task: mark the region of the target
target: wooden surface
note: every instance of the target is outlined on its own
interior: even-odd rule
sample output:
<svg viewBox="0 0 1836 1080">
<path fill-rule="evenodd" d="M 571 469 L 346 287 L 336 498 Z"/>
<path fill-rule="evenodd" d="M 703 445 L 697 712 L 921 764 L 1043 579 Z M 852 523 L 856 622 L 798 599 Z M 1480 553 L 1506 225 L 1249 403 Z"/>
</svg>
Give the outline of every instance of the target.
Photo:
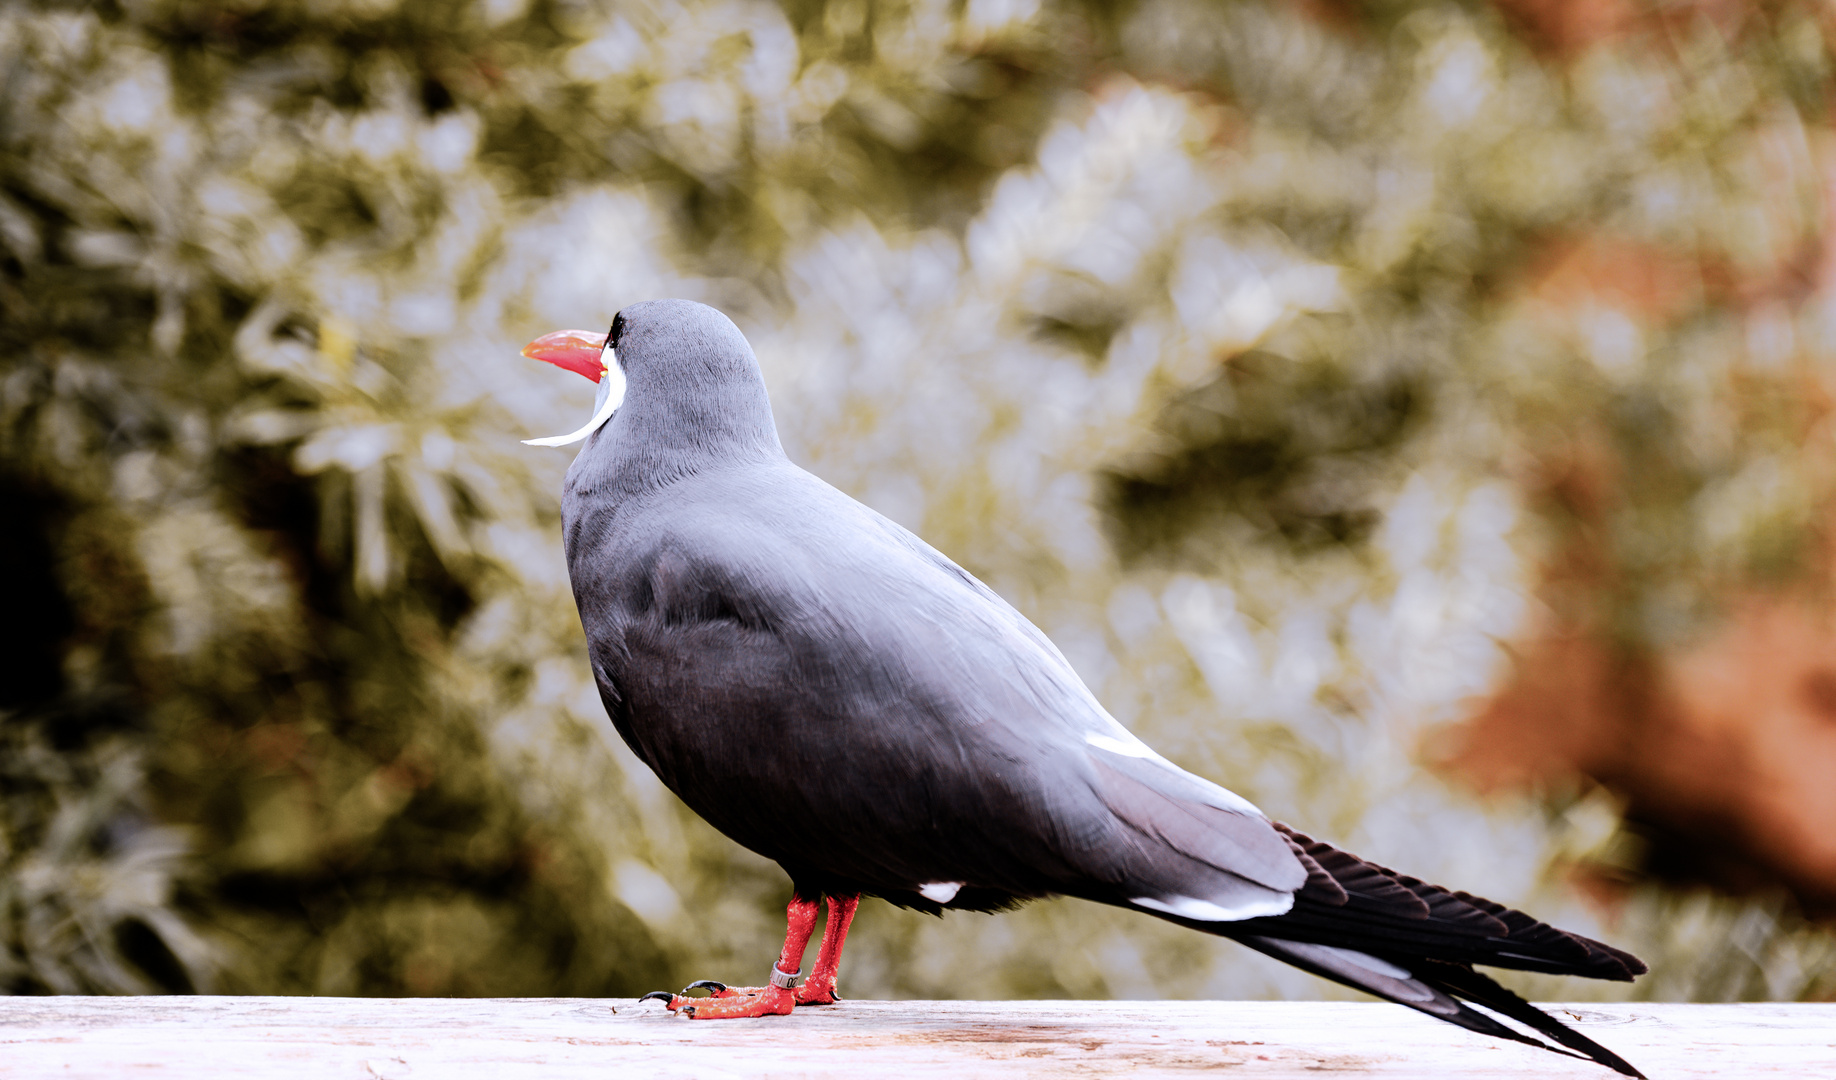
<svg viewBox="0 0 1836 1080">
<path fill-rule="evenodd" d="M 420 1080 L 528 1076 L 603 1080 L 731 1077 L 874 1078 L 1190 1077 L 1204 1072 L 1233 1077 L 1317 1079 L 1322 1072 L 1348 1076 L 1609 1080 L 1615 1074 L 1588 1063 L 1484 1038 L 1388 1004 L 1244 1002 L 851 1002 L 758 1020 L 692 1022 L 628 1000 L 542 999 L 118 998 L 0 998 L 0 1078 L 306 1077 L 357 1080 Z M 1574 1024 L 1658 1080 L 1685 1078 L 1836 1080 L 1836 1005 L 1556 1005 Z"/>
</svg>

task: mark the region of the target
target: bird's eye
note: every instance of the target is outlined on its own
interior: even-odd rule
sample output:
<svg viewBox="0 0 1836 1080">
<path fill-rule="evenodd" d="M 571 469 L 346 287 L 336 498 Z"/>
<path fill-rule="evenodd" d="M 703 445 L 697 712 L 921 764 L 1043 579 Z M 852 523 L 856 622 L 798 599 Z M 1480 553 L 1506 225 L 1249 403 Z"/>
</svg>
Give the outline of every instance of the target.
<svg viewBox="0 0 1836 1080">
<path fill-rule="evenodd" d="M 607 347 L 616 349 L 624 326 L 624 320 L 622 312 L 616 314 L 614 319 L 609 329 L 606 341 Z"/>
</svg>

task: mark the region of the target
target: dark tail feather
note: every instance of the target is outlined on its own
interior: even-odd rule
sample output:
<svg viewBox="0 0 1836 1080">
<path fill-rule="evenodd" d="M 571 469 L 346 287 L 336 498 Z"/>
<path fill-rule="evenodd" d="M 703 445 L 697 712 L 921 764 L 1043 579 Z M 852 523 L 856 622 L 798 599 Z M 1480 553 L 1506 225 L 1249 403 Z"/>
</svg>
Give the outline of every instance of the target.
<svg viewBox="0 0 1836 1080">
<path fill-rule="evenodd" d="M 1415 979 L 1397 979 L 1351 968 L 1335 957 L 1333 948 L 1255 936 L 1244 936 L 1233 939 L 1248 947 L 1341 985 L 1409 1007 L 1483 1035 L 1507 1039 L 1546 1049 L 1546 1044 L 1498 1022 L 1487 1014 L 1475 1011 L 1451 996 Z"/>
<path fill-rule="evenodd" d="M 1438 961 L 1413 963 L 1414 974 L 1420 981 L 1460 996 L 1533 1029 L 1548 1038 L 1622 1074 L 1643 1079 L 1643 1074 L 1619 1056 L 1528 1003 L 1513 992 L 1480 973 L 1462 965 Z"/>
<path fill-rule="evenodd" d="M 1536 1008 L 1487 977 L 1456 963 L 1417 959 L 1388 960 L 1346 949 L 1251 935 L 1233 936 L 1240 943 L 1329 980 L 1413 1009 L 1483 1035 L 1511 1040 L 1569 1056 L 1586 1058 L 1625 1075 L 1644 1080 L 1643 1074 L 1617 1055 Z M 1457 1000 L 1462 997 L 1543 1034 L 1566 1050 L 1525 1034 Z M 1406 970 L 1389 973 L 1377 968 L 1406 966 Z M 1373 965 L 1354 962 L 1359 956 Z"/>
</svg>

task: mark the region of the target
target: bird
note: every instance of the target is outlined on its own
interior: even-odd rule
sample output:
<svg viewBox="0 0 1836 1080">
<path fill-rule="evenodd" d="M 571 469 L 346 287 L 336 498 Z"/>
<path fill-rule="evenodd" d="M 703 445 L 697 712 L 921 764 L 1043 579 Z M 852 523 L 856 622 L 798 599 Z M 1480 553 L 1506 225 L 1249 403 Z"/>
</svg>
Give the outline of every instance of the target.
<svg viewBox="0 0 1836 1080">
<path fill-rule="evenodd" d="M 763 985 L 745 988 L 711 980 L 644 996 L 696 1020 L 791 1014 L 795 1007 L 834 1004 L 841 948 L 862 895 L 925 912 L 1000 910 L 1059 895 L 1131 910 L 1236 942 L 1330 980 L 1483 1034 L 1589 1059 L 1631 1077 L 1642 1075 L 1622 1058 L 1475 970 L 1475 965 L 1630 982 L 1647 967 L 1633 955 L 1488 900 L 1391 870 L 1272 820 L 1247 800 L 1170 762 L 1111 716 L 1044 633 L 981 581 L 917 536 L 793 463 L 782 448 L 762 372 L 747 338 L 724 313 L 694 301 L 658 298 L 619 309 L 607 332 L 564 330 L 537 337 L 522 353 L 595 380 L 599 391 L 589 423 L 568 435 L 525 441 L 546 447 L 583 443 L 565 476 L 561 508 L 566 560 L 596 686 L 616 732 L 674 794 L 729 839 L 781 865 L 792 883 L 784 944 Z M 823 902 L 828 918 L 807 980 L 801 966 Z"/>
</svg>

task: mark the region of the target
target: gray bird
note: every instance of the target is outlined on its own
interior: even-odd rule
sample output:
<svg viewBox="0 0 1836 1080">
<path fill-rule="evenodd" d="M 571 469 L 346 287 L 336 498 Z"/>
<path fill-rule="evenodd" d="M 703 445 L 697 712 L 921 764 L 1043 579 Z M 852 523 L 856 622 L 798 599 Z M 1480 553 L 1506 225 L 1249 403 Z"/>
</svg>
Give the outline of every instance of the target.
<svg viewBox="0 0 1836 1080">
<path fill-rule="evenodd" d="M 541 337 L 523 352 L 596 380 L 600 396 L 587 426 L 539 445 L 586 442 L 567 474 L 562 506 L 568 566 L 599 692 L 618 734 L 676 795 L 730 839 L 781 864 L 793 883 L 785 944 L 765 986 L 738 989 L 703 980 L 710 997 L 650 994 L 694 1019 L 769 1015 L 833 1001 L 841 945 L 861 894 L 924 911 L 1000 909 L 1058 894 L 1126 908 L 1238 942 L 1318 975 L 1481 1033 L 1584 1056 L 1632 1077 L 1634 1067 L 1473 969 L 1473 964 L 1626 981 L 1647 970 L 1637 958 L 1498 904 L 1385 869 L 1272 821 L 1246 800 L 1165 760 L 1109 715 L 1046 636 L 984 584 L 916 536 L 790 462 L 782 451 L 759 366 L 743 334 L 718 310 L 685 300 L 656 300 L 624 308 L 606 334 L 566 330 Z M 822 899 L 830 913 L 810 979 L 797 982 Z M 1514 1020 L 1566 1050 L 1504 1024 Z"/>
</svg>

